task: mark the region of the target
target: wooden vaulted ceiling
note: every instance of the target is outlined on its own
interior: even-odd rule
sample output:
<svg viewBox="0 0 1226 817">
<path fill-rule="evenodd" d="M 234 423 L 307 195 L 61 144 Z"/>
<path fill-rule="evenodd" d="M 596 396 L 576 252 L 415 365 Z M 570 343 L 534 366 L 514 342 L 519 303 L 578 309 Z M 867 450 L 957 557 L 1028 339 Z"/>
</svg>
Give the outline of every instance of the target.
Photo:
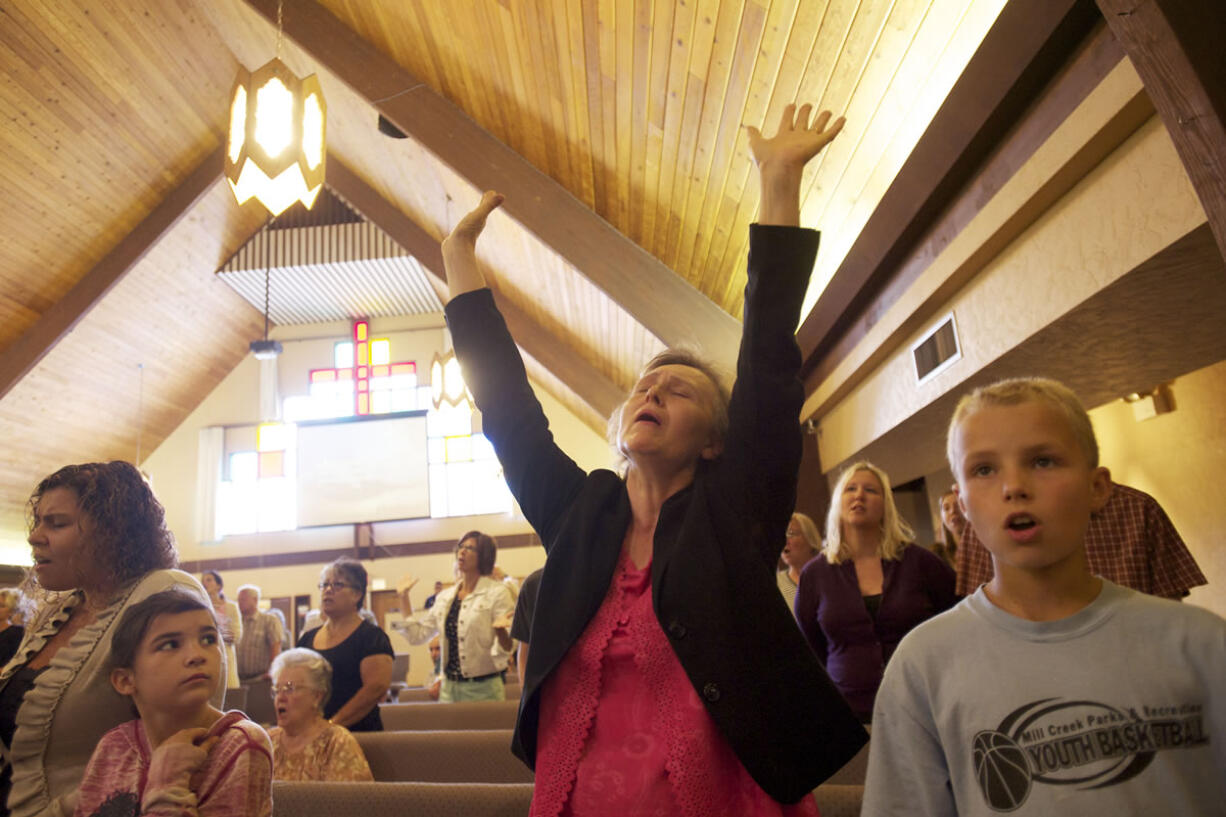
<svg viewBox="0 0 1226 817">
<path fill-rule="evenodd" d="M 809 99 L 847 115 L 850 124 L 805 180 L 802 218 L 825 232 L 809 304 L 842 263 L 998 15 L 1006 0 L 455 0 L 284 0 L 282 58 L 299 73 L 319 73 L 329 104 L 329 185 L 438 275 L 438 242 L 487 186 L 509 195 L 478 249 L 535 379 L 594 428 L 644 360 L 667 343 L 701 343 L 730 365 L 740 312 L 746 233 L 758 201 L 742 125 L 773 125 L 787 102 Z M 21 530 L 24 501 L 38 478 L 65 463 L 151 452 L 247 353 L 247 342 L 262 332 L 262 316 L 212 274 L 265 222 L 258 205 L 236 206 L 219 173 L 230 85 L 238 67 L 256 68 L 277 53 L 277 0 L 11 0 L 0 7 L 0 413 L 0 539 Z M 1010 8 L 1040 3 L 1057 17 L 1078 0 L 1014 0 Z M 396 141 L 377 132 L 380 113 L 410 136 Z"/>
</svg>

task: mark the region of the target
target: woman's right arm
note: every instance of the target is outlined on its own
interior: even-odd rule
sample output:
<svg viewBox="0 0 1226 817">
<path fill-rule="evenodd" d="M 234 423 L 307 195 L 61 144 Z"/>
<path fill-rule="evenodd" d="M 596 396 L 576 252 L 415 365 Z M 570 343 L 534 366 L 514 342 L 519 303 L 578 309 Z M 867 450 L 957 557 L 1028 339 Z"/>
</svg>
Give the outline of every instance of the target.
<svg viewBox="0 0 1226 817">
<path fill-rule="evenodd" d="M 399 631 L 411 644 L 416 645 L 424 643 L 439 633 L 441 629 L 437 615 L 441 605 L 436 604 L 430 608 L 416 613 L 411 613 L 411 604 L 408 600 L 409 589 L 418 581 L 409 575 L 401 579 L 401 587 L 408 586 L 400 592 L 403 606 L 402 611 L 406 610 L 410 611 L 403 614 L 402 620 L 392 624 L 393 629 Z"/>
<path fill-rule="evenodd" d="M 509 487 L 524 514 L 548 549 L 552 540 L 551 531 L 580 490 L 587 475 L 555 444 L 544 413 L 530 386 L 523 361 L 486 285 L 474 248 L 490 213 L 503 201 L 501 195 L 487 191 L 477 208 L 462 218 L 441 246 L 451 295 L 445 312 L 465 381 L 482 413 L 483 432 L 494 446 Z"/>
</svg>

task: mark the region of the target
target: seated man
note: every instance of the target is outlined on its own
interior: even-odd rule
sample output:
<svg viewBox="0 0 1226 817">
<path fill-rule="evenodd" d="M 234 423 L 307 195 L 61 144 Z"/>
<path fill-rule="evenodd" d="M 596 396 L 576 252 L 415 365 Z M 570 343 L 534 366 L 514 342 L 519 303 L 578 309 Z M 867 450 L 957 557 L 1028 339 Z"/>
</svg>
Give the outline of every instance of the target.
<svg viewBox="0 0 1226 817">
<path fill-rule="evenodd" d="M 441 661 L 441 642 L 437 634 L 427 642 L 432 662 L 432 674 L 427 678 L 426 685 L 430 698 L 437 701 L 439 697 L 443 675 L 440 665 Z"/>
<path fill-rule="evenodd" d="M 1139 490 L 1118 483 L 1108 482 L 1110 496 L 1102 510 L 1092 515 L 1086 534 L 1085 545 L 1091 573 L 1140 592 L 1180 600 L 1193 587 L 1208 584 L 1206 579 L 1167 515 L 1153 497 Z M 993 577 L 992 560 L 972 526 L 966 527 L 956 552 L 957 594 L 968 595 Z"/>
</svg>

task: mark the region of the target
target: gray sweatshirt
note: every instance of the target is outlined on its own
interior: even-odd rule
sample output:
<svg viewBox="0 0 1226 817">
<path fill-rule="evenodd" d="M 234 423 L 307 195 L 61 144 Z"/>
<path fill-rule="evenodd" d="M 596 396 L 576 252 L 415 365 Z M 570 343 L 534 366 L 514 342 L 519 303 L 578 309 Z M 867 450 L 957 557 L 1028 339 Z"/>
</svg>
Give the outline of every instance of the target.
<svg viewBox="0 0 1226 817">
<path fill-rule="evenodd" d="M 876 702 L 862 815 L 1025 815 L 1093 817 L 1124 815 L 1226 815 L 1226 622 L 1207 610 L 1141 594 L 1105 581 L 1099 597 L 1082 611 L 1061 621 L 1037 623 L 1015 617 L 992 605 L 981 589 L 949 611 L 917 627 L 903 640 L 888 666 Z"/>
</svg>

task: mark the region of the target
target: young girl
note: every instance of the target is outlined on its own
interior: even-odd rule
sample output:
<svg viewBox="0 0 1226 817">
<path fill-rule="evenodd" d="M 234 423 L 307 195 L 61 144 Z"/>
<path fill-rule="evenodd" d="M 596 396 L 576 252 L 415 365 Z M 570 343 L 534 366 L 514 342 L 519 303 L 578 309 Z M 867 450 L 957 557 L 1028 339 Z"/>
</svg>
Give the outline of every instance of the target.
<svg viewBox="0 0 1226 817">
<path fill-rule="evenodd" d="M 221 644 L 214 614 L 197 597 L 174 589 L 157 593 L 127 610 L 119 621 L 113 637 L 111 683 L 120 694 L 130 697 L 140 718 L 110 729 L 93 752 L 78 793 L 75 817 L 195 816 L 260 817 L 271 815 L 271 750 L 267 734 L 238 711 L 223 713 L 210 704 L 210 697 L 221 680 Z"/>
</svg>

